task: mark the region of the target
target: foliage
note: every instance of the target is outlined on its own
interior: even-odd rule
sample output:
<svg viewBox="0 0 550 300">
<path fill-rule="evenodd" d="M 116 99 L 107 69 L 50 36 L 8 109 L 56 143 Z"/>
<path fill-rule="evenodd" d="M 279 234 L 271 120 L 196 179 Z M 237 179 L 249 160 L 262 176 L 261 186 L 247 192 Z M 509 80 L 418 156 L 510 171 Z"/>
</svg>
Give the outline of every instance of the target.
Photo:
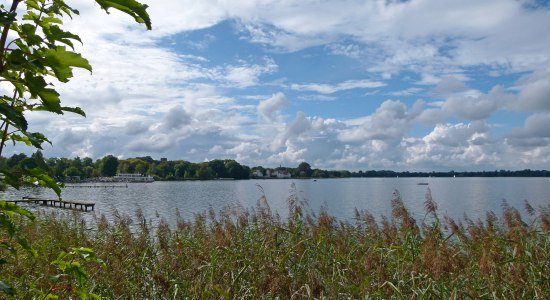
<svg viewBox="0 0 550 300">
<path fill-rule="evenodd" d="M 179 218 L 172 226 L 163 220 L 154 225 L 138 211 L 134 219 L 116 214 L 109 221 L 102 215 L 92 224 L 86 224 L 77 214 L 67 215 L 52 214 L 40 216 L 39 221 L 25 228 L 25 235 L 45 253 L 55 253 L 63 249 L 71 249 L 78 240 L 83 246 L 97 249 L 97 256 L 103 257 L 109 268 L 104 270 L 100 264 L 90 263 L 87 273 L 92 292 L 108 299 L 178 299 L 261 298 L 392 299 L 548 299 L 550 295 L 548 264 L 550 257 L 550 207 L 535 210 L 526 204 L 528 220 L 522 219 L 518 211 L 504 203 L 503 215 L 500 219 L 488 212 L 486 221 L 465 219 L 461 223 L 438 215 L 437 205 L 429 192 L 426 196 L 426 214 L 423 219 L 414 220 L 396 192 L 392 201 L 392 215 L 376 219 L 366 211 L 358 211 L 351 222 L 341 222 L 323 210 L 315 215 L 310 213 L 294 191 L 289 199 L 289 218 L 283 219 L 272 212 L 264 196 L 253 210 L 230 208 L 198 214 L 192 221 Z M 59 273 L 49 263 L 54 257 L 39 257 L 35 263 L 25 259 L 5 269 L 6 275 L 19 287 L 30 285 L 35 274 L 43 274 L 35 285 L 48 286 L 48 277 Z M 20 269 L 31 270 L 33 274 L 20 276 Z"/>
<path fill-rule="evenodd" d="M 77 15 L 79 11 L 66 4 L 64 0 L 12 0 L 10 7 L 0 4 L 0 80 L 8 92 L 0 97 L 0 158 L 8 142 L 21 143 L 36 149 L 42 149 L 42 143 L 51 143 L 42 133 L 29 131 L 29 125 L 26 116 L 29 112 L 42 111 L 58 114 L 69 112 L 86 116 L 81 108 L 62 106 L 59 93 L 55 89 L 55 82 L 66 83 L 73 77 L 73 69 L 78 68 L 92 71 L 92 67 L 87 60 L 74 50 L 75 42 L 82 42 L 78 36 L 62 29 L 63 19 Z M 6 184 L 18 188 L 22 183 L 40 185 L 54 190 L 59 197 L 62 190 L 46 171 L 46 165 L 39 151 L 29 159 L 23 155 L 10 158 L 0 170 L 2 186 Z M 16 222 L 17 214 L 33 220 L 33 215 L 23 209 L 5 202 L 0 202 L 1 252 L 0 264 L 5 264 L 9 261 L 3 256 L 5 251 L 17 256 L 16 245 L 32 253 L 34 259 L 37 254 L 20 233 L 21 229 Z M 151 24 L 146 10 L 147 6 L 133 0 L 95 0 L 106 11 L 111 8 L 121 11 L 133 17 L 139 23 L 144 23 L 150 30 Z M 9 295 L 14 293 L 12 287 L 2 279 L 4 274 L 0 274 L 0 290 Z M 76 293 L 82 298 L 86 298 L 86 292 L 80 288 Z M 45 297 L 52 298 L 49 292 Z"/>
<path fill-rule="evenodd" d="M 102 176 L 112 176 L 116 175 L 119 162 L 117 158 L 111 155 L 106 155 L 101 161 L 101 170 L 100 172 Z"/>
<path fill-rule="evenodd" d="M 159 161 L 148 156 L 118 160 L 118 165 L 114 172 L 106 173 L 101 169 L 107 156 L 95 161 L 88 157 L 82 158 L 78 157 L 72 158 L 50 158 L 42 162 L 43 154 L 38 151 L 28 158 L 24 153 L 12 155 L 9 159 L 0 158 L 0 169 L 6 170 L 12 173 L 16 173 L 27 166 L 38 166 L 43 169 L 52 177 L 59 181 L 66 181 L 68 176 L 77 176 L 84 180 L 91 179 L 100 176 L 113 176 L 105 174 L 126 173 L 135 173 L 154 176 L 158 180 L 176 180 L 225 178 L 242 179 L 248 179 L 254 171 L 259 170 L 265 177 L 267 169 L 261 166 L 251 168 L 236 161 L 218 159 L 207 162 L 195 163 L 183 160 L 168 161 Z M 293 178 L 337 178 L 360 177 L 421 177 L 486 176 L 532 176 L 537 177 L 550 176 L 550 171 L 537 171 L 533 170 L 486 172 L 408 172 L 380 171 L 360 171 L 356 172 L 314 169 L 306 162 L 301 162 L 297 168 L 276 168 L 291 173 Z M 210 169 L 201 168 L 206 164 Z"/>
</svg>

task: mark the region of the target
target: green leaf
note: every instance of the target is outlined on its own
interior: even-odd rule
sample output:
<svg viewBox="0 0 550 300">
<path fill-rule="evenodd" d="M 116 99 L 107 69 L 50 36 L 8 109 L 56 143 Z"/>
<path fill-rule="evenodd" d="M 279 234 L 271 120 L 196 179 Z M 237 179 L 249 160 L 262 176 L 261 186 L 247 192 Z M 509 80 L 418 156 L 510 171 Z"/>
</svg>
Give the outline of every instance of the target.
<svg viewBox="0 0 550 300">
<path fill-rule="evenodd" d="M 28 8 L 32 8 L 38 10 L 40 10 L 40 8 L 36 0 L 27 0 L 25 3 L 27 7 Z"/>
<path fill-rule="evenodd" d="M 35 258 L 39 257 L 38 256 L 38 252 L 34 249 L 32 247 L 28 241 L 28 240 L 22 237 L 17 237 L 16 239 L 19 245 L 30 254 Z"/>
<path fill-rule="evenodd" d="M 60 187 L 55 180 L 48 175 L 43 169 L 39 168 L 36 168 L 29 170 L 29 173 L 37 179 L 39 184 L 44 187 L 51 188 L 56 193 L 58 197 L 61 195 L 61 189 Z"/>
<path fill-rule="evenodd" d="M 14 224 L 12 217 L 14 213 L 10 211 L 7 210 L 2 212 L 2 214 L 0 214 L 0 228 L 1 228 L 11 237 L 15 236 L 16 232 L 17 232 L 17 228 L 16 224 Z M 15 255 L 15 250 L 8 242 L 4 241 L 3 240 L 0 244 L 0 248 L 5 249 L 9 251 L 13 254 Z"/>
<path fill-rule="evenodd" d="M 34 25 L 30 24 L 22 24 L 20 28 L 20 35 L 25 38 L 26 43 L 29 45 L 40 45 L 43 41 L 43 40 L 40 36 L 36 34 L 36 28 Z"/>
<path fill-rule="evenodd" d="M 4 26 L 10 24 L 14 21 L 16 20 L 16 13 L 14 12 L 9 12 L 1 11 L 0 14 L 0 24 L 4 24 L 1 26 Z"/>
<path fill-rule="evenodd" d="M 22 142 L 26 144 L 28 146 L 32 146 L 39 149 L 43 149 L 41 145 L 45 142 L 46 142 L 50 144 L 52 143 L 41 133 L 35 132 L 37 133 L 23 132 L 23 136 L 17 134 L 13 134 L 9 136 L 9 139 L 13 140 L 15 142 Z"/>
<path fill-rule="evenodd" d="M 37 96 L 41 99 L 45 109 L 48 111 L 57 113 L 62 114 L 59 95 L 54 89 L 46 88 L 47 84 L 42 76 L 36 76 L 32 73 L 28 72 L 25 75 L 25 83 L 32 97 L 36 98 Z"/>
<path fill-rule="evenodd" d="M 0 280 L 0 290 L 9 295 L 12 296 L 14 295 L 14 291 L 12 287 L 7 284 L 3 281 Z"/>
<path fill-rule="evenodd" d="M 84 111 L 79 107 L 62 107 L 62 110 L 65 111 L 72 112 L 80 115 L 86 117 L 86 115 Z"/>
<path fill-rule="evenodd" d="M 139 23 L 145 23 L 148 30 L 152 30 L 150 18 L 146 10 L 148 6 L 140 3 L 134 0 L 95 0 L 100 6 L 103 9 L 108 13 L 108 8 L 113 8 L 123 12 L 131 16 Z"/>
<path fill-rule="evenodd" d="M 45 66 L 49 66 L 53 71 L 58 80 L 62 82 L 69 82 L 67 80 L 73 76 L 72 67 L 83 68 L 91 72 L 92 68 L 88 61 L 79 54 L 74 52 L 68 51 L 63 46 L 59 46 L 54 49 L 49 49 L 44 52 L 44 57 L 43 62 Z"/>
<path fill-rule="evenodd" d="M 69 45 L 70 47 L 74 49 L 73 44 L 70 39 L 79 41 L 82 45 L 82 42 L 79 36 L 66 31 L 63 31 L 59 26 L 53 25 L 46 29 L 42 29 L 46 37 L 50 42 L 50 43 L 54 43 L 56 41 Z"/>
<path fill-rule="evenodd" d="M 26 217 L 31 220 L 35 220 L 35 216 L 29 211 L 13 203 L 8 202 L 0 200 L 0 211 L 4 212 L 9 212 L 21 215 Z"/>
<path fill-rule="evenodd" d="M 27 130 L 28 124 L 23 114 L 20 109 L 17 109 L 6 103 L 2 102 L 0 102 L 0 114 L 4 115 L 9 122 L 18 129 L 25 131 Z"/>
<path fill-rule="evenodd" d="M 2 181 L 15 188 L 15 189 L 19 189 L 19 188 L 21 184 L 20 180 L 20 176 L 18 176 L 10 171 L 5 170 L 1 170 L 2 177 Z"/>
</svg>

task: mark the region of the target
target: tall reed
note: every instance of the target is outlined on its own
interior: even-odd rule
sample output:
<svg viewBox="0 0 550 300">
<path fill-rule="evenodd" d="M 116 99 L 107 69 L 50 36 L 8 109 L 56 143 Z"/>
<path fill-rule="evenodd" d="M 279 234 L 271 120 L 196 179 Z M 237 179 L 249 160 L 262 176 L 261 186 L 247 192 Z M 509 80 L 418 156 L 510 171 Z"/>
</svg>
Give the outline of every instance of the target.
<svg viewBox="0 0 550 300">
<path fill-rule="evenodd" d="M 504 202 L 501 219 L 489 211 L 484 221 L 466 218 L 460 222 L 440 215 L 428 189 L 425 204 L 426 216 L 421 220 L 415 220 L 396 191 L 391 201 L 392 215 L 378 220 L 367 211 L 357 211 L 352 222 L 340 222 L 323 209 L 316 214 L 307 213 L 296 192 L 290 194 L 288 218 L 282 218 L 272 211 L 264 196 L 252 209 L 226 208 L 218 212 L 212 209 L 189 220 L 177 216 L 177 225 L 172 227 L 163 219 L 155 229 L 139 210 L 133 218 L 116 213 L 110 222 L 103 216 L 98 216 L 93 224 L 86 224 L 77 213 L 41 212 L 36 222 L 24 224 L 24 232 L 41 255 L 36 259 L 28 258 L 24 252 L 2 270 L 19 291 L 17 298 L 30 298 L 32 289 L 44 290 L 52 287 L 50 276 L 56 273 L 50 262 L 59 251 L 81 246 L 93 248 L 106 266 L 89 262 L 87 267 L 92 292 L 109 299 L 255 298 L 363 298 L 367 296 L 375 298 L 445 299 L 481 298 L 550 299 L 549 263 L 550 241 L 549 235 L 550 211 L 548 207 L 533 208 L 525 204 L 529 221 L 524 221 L 517 210 Z M 69 296 L 70 288 L 61 284 L 58 289 L 66 289 Z"/>
</svg>

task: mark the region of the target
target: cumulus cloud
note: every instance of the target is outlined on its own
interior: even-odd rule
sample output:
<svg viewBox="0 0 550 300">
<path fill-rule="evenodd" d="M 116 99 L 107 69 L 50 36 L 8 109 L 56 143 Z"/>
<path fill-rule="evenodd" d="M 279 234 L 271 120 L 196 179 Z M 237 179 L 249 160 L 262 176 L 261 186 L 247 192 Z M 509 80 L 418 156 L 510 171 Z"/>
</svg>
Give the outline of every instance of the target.
<svg viewBox="0 0 550 300">
<path fill-rule="evenodd" d="M 523 111 L 550 111 L 550 72 L 547 68 L 546 70 L 539 70 L 530 75 L 524 76 L 518 80 L 517 84 L 520 90 L 519 96 L 517 101 L 511 105 L 512 109 Z"/>
<path fill-rule="evenodd" d="M 128 135 L 137 135 L 148 131 L 149 127 L 149 126 L 145 121 L 141 120 L 131 120 L 133 121 L 129 121 L 125 124 L 125 128 L 124 132 Z"/>
<path fill-rule="evenodd" d="M 125 147 L 131 151 L 142 152 L 161 153 L 165 151 L 173 146 L 175 142 L 173 138 L 166 134 L 154 134 L 149 137 L 140 139 L 132 142 Z"/>
<path fill-rule="evenodd" d="M 502 86 L 498 85 L 492 88 L 488 93 L 484 93 L 474 90 L 469 90 L 452 94 L 446 96 L 444 101 L 434 102 L 429 103 L 433 106 L 420 111 L 416 120 L 424 124 L 435 124 L 443 122 L 450 117 L 465 119 L 471 121 L 484 120 L 500 109 L 504 109 L 516 101 L 516 96 L 512 94 L 506 93 Z M 422 107 L 427 103 L 423 102 Z"/>
<path fill-rule="evenodd" d="M 550 132 L 549 128 L 550 120 L 550 112 L 541 112 L 529 116 L 525 121 L 524 127 L 514 129 L 508 136 L 507 141 L 512 145 L 520 147 L 533 147 L 550 146 Z"/>
<path fill-rule="evenodd" d="M 504 90 L 502 86 L 495 86 L 487 94 L 456 96 L 452 96 L 445 101 L 441 109 L 449 115 L 454 116 L 469 120 L 481 120 L 488 117 L 498 109 L 507 105 L 510 100 L 513 96 L 505 94 Z"/>
<path fill-rule="evenodd" d="M 436 93 L 445 94 L 456 93 L 465 91 L 468 89 L 466 85 L 461 81 L 455 77 L 444 77 L 436 86 L 434 90 Z"/>
<path fill-rule="evenodd" d="M 339 139 L 344 142 L 356 142 L 368 140 L 380 140 L 397 139 L 403 137 L 409 126 L 410 118 L 407 112 L 407 108 L 405 104 L 399 101 L 387 100 L 371 115 L 365 118 L 360 127 L 343 130 L 339 135 Z"/>
<path fill-rule="evenodd" d="M 489 134 L 489 126 L 485 123 L 481 121 L 471 123 L 445 124 L 438 124 L 431 133 L 420 139 L 415 138 L 404 140 L 406 156 L 406 163 L 412 165 L 427 167 L 435 165 L 464 168 L 469 169 L 475 169 L 482 167 L 501 164 L 502 157 L 499 152 L 502 147 L 497 145 L 498 143 L 490 139 Z"/>
<path fill-rule="evenodd" d="M 311 129 L 312 125 L 310 120 L 306 116 L 303 112 L 298 112 L 295 118 L 276 139 L 272 142 L 272 149 L 275 150 L 285 144 L 289 139 L 296 138 L 300 136 L 304 133 Z"/>
<path fill-rule="evenodd" d="M 180 104 L 171 108 L 165 115 L 161 125 L 163 129 L 169 130 L 178 129 L 185 125 L 191 124 L 191 117 Z"/>
<path fill-rule="evenodd" d="M 286 97 L 282 92 L 277 92 L 279 93 L 274 94 L 269 98 L 259 103 L 257 109 L 258 114 L 266 120 L 271 121 L 275 121 L 276 117 L 276 113 L 289 104 L 289 103 Z"/>
</svg>

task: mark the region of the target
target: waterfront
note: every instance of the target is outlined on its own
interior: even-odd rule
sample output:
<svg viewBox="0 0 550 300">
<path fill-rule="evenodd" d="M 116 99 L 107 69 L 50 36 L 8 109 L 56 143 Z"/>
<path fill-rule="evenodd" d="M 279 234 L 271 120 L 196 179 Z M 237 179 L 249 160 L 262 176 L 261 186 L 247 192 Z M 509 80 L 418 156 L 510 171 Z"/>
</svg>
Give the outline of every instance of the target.
<svg viewBox="0 0 550 300">
<path fill-rule="evenodd" d="M 76 200 L 96 203 L 95 214 L 104 214 L 110 218 L 114 212 L 134 216 L 137 209 L 141 209 L 146 218 L 154 220 L 163 216 L 170 224 L 174 224 L 177 210 L 184 219 L 192 218 L 194 214 L 206 211 L 211 207 L 216 211 L 227 207 L 238 208 L 253 208 L 264 193 L 271 208 L 284 217 L 287 212 L 287 199 L 292 193 L 296 193 L 300 200 L 306 203 L 306 209 L 317 213 L 322 207 L 339 220 L 351 220 L 354 214 L 354 209 L 367 210 L 377 217 L 391 214 L 390 202 L 395 190 L 399 191 L 403 201 L 416 218 L 422 218 L 424 214 L 424 202 L 426 193 L 429 187 L 433 198 L 438 204 L 440 214 L 448 214 L 450 217 L 460 219 L 466 214 L 471 218 L 484 217 L 487 211 L 493 211 L 499 216 L 503 199 L 523 212 L 524 200 L 528 200 L 533 207 L 550 205 L 550 181 L 546 178 L 350 178 L 346 179 L 237 180 L 233 181 L 198 181 L 141 183 L 128 184 L 126 188 L 116 188 L 111 185 L 103 188 L 76 188 L 70 185 L 63 189 L 62 196 L 63 200 Z M 55 198 L 53 191 L 40 188 L 27 188 L 18 191 L 11 189 L 3 193 L 2 198 L 10 200 L 25 196 L 51 198 Z M 418 185 L 418 183 L 429 183 L 429 185 Z M 292 183 L 296 186 L 292 192 Z"/>
</svg>

